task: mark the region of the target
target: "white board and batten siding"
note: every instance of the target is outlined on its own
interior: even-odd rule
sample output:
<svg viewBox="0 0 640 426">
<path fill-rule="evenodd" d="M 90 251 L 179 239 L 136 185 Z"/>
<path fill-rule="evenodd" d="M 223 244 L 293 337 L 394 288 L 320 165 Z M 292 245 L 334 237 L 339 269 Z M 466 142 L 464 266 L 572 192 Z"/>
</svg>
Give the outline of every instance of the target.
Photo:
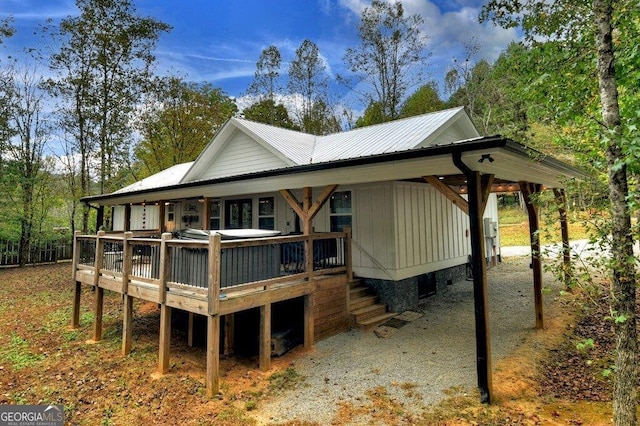
<svg viewBox="0 0 640 426">
<path fill-rule="evenodd" d="M 137 205 L 131 206 L 131 213 L 129 229 L 133 231 L 140 230 L 154 230 L 159 228 L 159 207 L 154 204 L 149 204 L 147 205 Z M 125 206 L 114 206 L 112 220 L 112 227 L 114 231 L 124 231 L 125 227 L 124 221 L 125 217 Z"/>
<path fill-rule="evenodd" d="M 469 221 L 468 216 L 454 205 L 449 200 L 428 184 L 397 182 L 354 188 L 353 264 L 354 272 L 359 276 L 391 280 L 399 280 L 467 263 L 470 252 Z M 497 222 L 497 198 L 493 193 L 489 199 L 485 215 Z"/>
</svg>

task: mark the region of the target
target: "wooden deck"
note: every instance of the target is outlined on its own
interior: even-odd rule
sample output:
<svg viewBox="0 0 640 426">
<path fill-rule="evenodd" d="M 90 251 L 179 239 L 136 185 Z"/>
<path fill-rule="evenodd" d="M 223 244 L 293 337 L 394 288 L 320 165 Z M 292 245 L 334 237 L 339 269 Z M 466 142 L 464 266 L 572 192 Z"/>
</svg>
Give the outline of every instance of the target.
<svg viewBox="0 0 640 426">
<path fill-rule="evenodd" d="M 122 353 L 127 356 L 132 346 L 133 298 L 149 301 L 160 304 L 160 329 L 159 372 L 166 373 L 169 369 L 169 344 L 172 308 L 189 312 L 191 325 L 193 314 L 207 316 L 207 395 L 212 396 L 219 392 L 220 317 L 224 315 L 231 319 L 234 313 L 254 308 L 260 308 L 260 369 L 269 369 L 271 353 L 271 304 L 294 298 L 304 298 L 304 345 L 310 348 L 317 339 L 348 329 L 349 323 L 349 281 L 351 277 L 350 233 L 327 233 L 269 238 L 223 241 L 218 233 L 211 235 L 207 241 L 173 239 L 171 234 L 135 236 L 132 232 L 108 234 L 101 231 L 96 235 L 82 235 L 78 232 L 74 237 L 73 274 L 75 285 L 72 327 L 79 327 L 81 285 L 95 287 L 93 341 L 102 339 L 102 312 L 104 289 L 123 294 L 123 330 Z"/>
</svg>

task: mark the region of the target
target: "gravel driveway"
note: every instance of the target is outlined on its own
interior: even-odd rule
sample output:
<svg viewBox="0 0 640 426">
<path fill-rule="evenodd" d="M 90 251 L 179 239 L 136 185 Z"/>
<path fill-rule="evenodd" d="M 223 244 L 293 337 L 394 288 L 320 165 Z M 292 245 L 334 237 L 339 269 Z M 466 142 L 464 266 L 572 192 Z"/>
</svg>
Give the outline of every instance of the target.
<svg viewBox="0 0 640 426">
<path fill-rule="evenodd" d="M 336 413 L 340 400 L 358 406 L 366 402 L 366 391 L 382 385 L 391 397 L 402 403 L 408 413 L 419 413 L 424 407 L 438 402 L 446 396 L 443 391 L 454 387 L 472 390 L 476 388 L 475 339 L 472 281 L 459 281 L 424 302 L 416 311 L 423 315 L 403 326 L 388 338 L 378 338 L 374 332 L 356 329 L 332 337 L 317 343 L 314 350 L 295 361 L 294 369 L 306 378 L 294 389 L 288 391 L 276 399 L 262 405 L 256 414 L 259 424 L 297 420 L 329 424 Z M 488 271 L 492 357 L 494 362 L 506 356 L 521 343 L 526 335 L 533 332 L 535 323 L 532 276 L 528 256 L 505 258 L 502 263 Z M 557 291 L 561 286 L 545 273 L 544 284 Z M 545 293 L 545 305 L 549 303 L 553 293 Z"/>
</svg>

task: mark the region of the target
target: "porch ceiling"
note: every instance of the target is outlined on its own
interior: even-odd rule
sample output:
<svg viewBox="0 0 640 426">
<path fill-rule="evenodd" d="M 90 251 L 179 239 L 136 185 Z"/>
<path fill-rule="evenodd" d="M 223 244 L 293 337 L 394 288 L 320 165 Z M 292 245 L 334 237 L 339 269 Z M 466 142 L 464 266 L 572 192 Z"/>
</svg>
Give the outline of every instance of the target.
<svg viewBox="0 0 640 426">
<path fill-rule="evenodd" d="M 482 138 L 458 143 L 334 162 L 284 168 L 231 177 L 191 182 L 154 189 L 109 194 L 84 198 L 83 201 L 109 205 L 148 202 L 199 197 L 222 197 L 308 187 L 319 187 L 331 184 L 346 185 L 388 181 L 421 179 L 425 175 L 448 176 L 447 185 L 463 185 L 459 182 L 460 170 L 453 164 L 452 153 L 461 152 L 463 161 L 471 170 L 495 175 L 496 183 L 514 183 L 520 181 L 538 183 L 550 188 L 562 188 L 566 179 L 587 177 L 583 172 L 557 160 L 528 150 L 521 145 L 507 139 L 497 138 Z"/>
</svg>

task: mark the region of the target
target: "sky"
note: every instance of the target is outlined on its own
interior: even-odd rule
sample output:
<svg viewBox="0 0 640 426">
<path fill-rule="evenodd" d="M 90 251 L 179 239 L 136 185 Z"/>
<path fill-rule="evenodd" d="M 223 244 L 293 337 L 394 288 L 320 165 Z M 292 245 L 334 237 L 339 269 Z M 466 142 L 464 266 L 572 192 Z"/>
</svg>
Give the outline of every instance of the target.
<svg viewBox="0 0 640 426">
<path fill-rule="evenodd" d="M 371 4 L 369 0 L 132 0 L 139 15 L 154 18 L 169 24 L 173 27 L 172 31 L 162 35 L 155 52 L 157 58 L 156 73 L 162 75 L 178 73 L 190 81 L 209 82 L 237 99 L 243 96 L 252 80 L 261 51 L 273 44 L 280 50 L 283 60 L 282 74 L 286 74 L 288 63 L 303 40 L 308 39 L 317 44 L 331 78 L 348 74 L 343 58 L 347 48 L 359 45 L 357 27 L 362 9 Z M 403 0 L 407 14 L 420 14 L 424 21 L 422 31 L 428 35 L 427 50 L 431 54 L 427 67 L 427 79 L 437 81 L 442 89 L 443 77 L 456 60 L 463 60 L 465 56 L 464 45 L 473 39 L 481 48 L 475 60 L 483 58 L 493 61 L 509 43 L 518 38 L 516 31 L 498 28 L 489 23 L 479 24 L 477 17 L 484 0 Z M 79 15 L 74 0 L 0 0 L 0 19 L 12 15 L 17 33 L 0 45 L 0 56 L 19 55 L 17 51 L 26 46 L 42 46 L 43 40 L 33 32 L 49 18 L 55 24 L 65 17 Z M 356 112 L 363 110 L 346 87 L 335 84 L 333 88 L 341 102 L 350 103 Z"/>
</svg>

